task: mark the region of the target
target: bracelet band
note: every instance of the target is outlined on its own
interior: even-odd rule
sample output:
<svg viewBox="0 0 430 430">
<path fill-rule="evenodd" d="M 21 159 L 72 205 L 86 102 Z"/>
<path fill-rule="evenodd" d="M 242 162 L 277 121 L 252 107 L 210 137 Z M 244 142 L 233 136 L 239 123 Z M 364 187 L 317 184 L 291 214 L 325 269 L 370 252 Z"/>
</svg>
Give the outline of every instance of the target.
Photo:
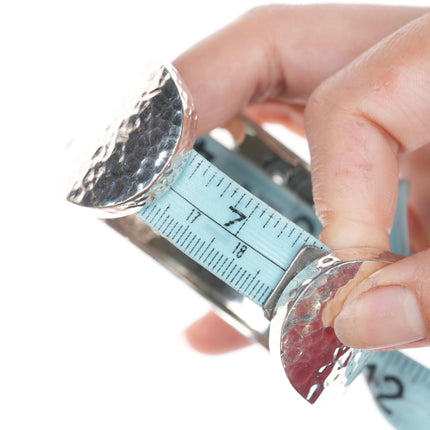
<svg viewBox="0 0 430 430">
<path fill-rule="evenodd" d="M 338 289 L 349 288 L 363 276 L 392 261 L 392 257 L 368 249 L 366 258 L 358 258 L 353 251 L 332 253 L 316 239 L 321 227 L 313 211 L 309 167 L 258 126 L 247 119 L 246 140 L 230 151 L 209 136 L 198 140 L 193 151 L 195 122 L 192 100 L 174 69 L 161 66 L 147 79 L 144 93 L 139 92 L 97 145 L 93 156 L 68 194 L 68 199 L 74 203 L 101 211 L 113 218 L 107 222 L 190 284 L 204 296 L 218 306 L 225 319 L 241 331 L 277 353 L 284 371 L 297 391 L 311 403 L 337 384 L 348 385 L 365 366 L 370 370 L 369 385 L 385 377 L 380 365 L 388 354 L 365 353 L 345 347 L 336 338 L 327 316 Z M 407 255 L 409 251 L 406 214 L 407 184 L 401 182 L 398 209 L 391 239 L 393 251 Z M 398 429 L 405 429 L 412 422 L 402 408 L 391 410 L 382 404 L 381 409 Z M 429 388 L 412 378 L 404 379 L 420 392 Z M 413 401 L 418 403 L 415 395 L 402 396 L 403 404 Z M 422 413 L 419 419 L 419 425 L 425 425 Z M 382 398 L 374 389 L 377 401 Z M 404 367 L 396 368 L 406 375 Z M 320 355 L 314 354 L 317 345 Z"/>
</svg>

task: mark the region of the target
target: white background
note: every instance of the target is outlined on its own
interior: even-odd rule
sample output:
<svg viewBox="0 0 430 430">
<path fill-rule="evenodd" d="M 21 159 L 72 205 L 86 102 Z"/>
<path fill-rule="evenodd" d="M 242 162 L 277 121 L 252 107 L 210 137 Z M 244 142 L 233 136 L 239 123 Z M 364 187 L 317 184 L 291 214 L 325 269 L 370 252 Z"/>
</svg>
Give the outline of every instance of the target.
<svg viewBox="0 0 430 430">
<path fill-rule="evenodd" d="M 82 123 L 105 111 L 106 99 L 120 94 L 124 82 L 136 75 L 146 61 L 154 56 L 171 59 L 199 39 L 224 25 L 251 7 L 263 3 L 250 0 L 212 1 L 63 1 L 14 2 L 0 7 L 1 77 L 0 81 L 1 155 L 1 202 L 0 353 L 0 429 L 154 429 L 181 428 L 194 429 L 321 428 L 334 429 L 390 428 L 377 411 L 362 381 L 358 381 L 339 402 L 311 409 L 278 376 L 267 353 L 257 346 L 223 356 L 207 357 L 194 352 L 179 341 L 182 330 L 210 307 L 183 284 L 102 223 L 66 205 L 58 197 L 59 184 L 64 174 L 60 160 L 65 146 L 76 134 Z M 430 364 L 430 352 L 421 350 L 420 358 Z"/>
</svg>

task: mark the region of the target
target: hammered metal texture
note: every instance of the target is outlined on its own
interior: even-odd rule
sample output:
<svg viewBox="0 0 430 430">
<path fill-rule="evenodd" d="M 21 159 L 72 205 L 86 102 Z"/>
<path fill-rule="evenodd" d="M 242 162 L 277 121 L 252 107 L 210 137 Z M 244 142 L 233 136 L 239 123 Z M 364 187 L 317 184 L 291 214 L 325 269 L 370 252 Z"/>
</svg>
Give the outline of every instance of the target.
<svg viewBox="0 0 430 430">
<path fill-rule="evenodd" d="M 281 360 L 288 378 L 296 390 L 311 403 L 315 403 L 326 388 L 342 385 L 347 386 L 358 374 L 365 362 L 366 354 L 361 351 L 352 349 L 342 344 L 337 338 L 332 327 L 325 327 L 322 320 L 323 311 L 327 303 L 334 298 L 337 292 L 355 277 L 363 262 L 347 262 L 334 267 L 313 280 L 293 305 L 284 323 L 281 333 Z"/>
<path fill-rule="evenodd" d="M 143 92 L 138 92 L 124 103 L 117 119 L 107 129 L 100 140 L 98 146 L 89 164 L 81 170 L 81 176 L 75 183 L 67 198 L 71 202 L 90 208 L 101 209 L 108 213 L 120 216 L 135 211 L 161 194 L 176 178 L 186 160 L 186 154 L 193 146 L 196 117 L 192 102 L 182 82 L 172 67 L 160 66 L 141 82 Z"/>
</svg>

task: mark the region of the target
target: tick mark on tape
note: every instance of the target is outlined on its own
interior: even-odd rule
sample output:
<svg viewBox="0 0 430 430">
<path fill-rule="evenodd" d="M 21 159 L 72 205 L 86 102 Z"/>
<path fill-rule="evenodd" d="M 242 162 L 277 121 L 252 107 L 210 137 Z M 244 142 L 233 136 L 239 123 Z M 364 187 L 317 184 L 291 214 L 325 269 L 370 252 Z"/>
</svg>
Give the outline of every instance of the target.
<svg viewBox="0 0 430 430">
<path fill-rule="evenodd" d="M 191 240 L 188 244 L 184 250 L 184 252 L 187 252 L 187 250 L 194 241 L 196 239 L 196 235 L 195 233 Z"/>
<path fill-rule="evenodd" d="M 212 239 L 205 249 L 203 251 L 199 258 L 201 260 L 206 252 L 213 243 L 215 240 L 215 238 L 212 238 Z"/>
<path fill-rule="evenodd" d="M 176 219 L 172 218 L 171 219 L 162 232 L 161 230 L 160 230 L 163 235 L 168 236 L 168 234 L 166 234 L 167 229 L 170 227 L 175 220 Z"/>
<path fill-rule="evenodd" d="M 181 224 L 178 229 L 175 233 L 171 238 L 172 241 L 175 241 L 176 237 L 180 232 L 184 226 Z"/>
<path fill-rule="evenodd" d="M 234 259 L 231 259 L 229 264 L 228 265 L 224 270 L 224 271 L 221 276 L 224 277 L 224 275 L 226 272 L 230 267 L 233 263 L 234 261 Z"/>
<path fill-rule="evenodd" d="M 161 222 L 161 225 L 157 226 L 159 227 L 156 226 L 157 222 L 154 224 L 157 229 L 157 230 L 161 231 L 162 228 L 167 221 L 170 217 L 167 213 L 167 217 L 166 214 L 166 213 L 169 207 L 167 207 L 163 212 L 158 220 L 158 222 Z"/>
<path fill-rule="evenodd" d="M 247 270 L 244 270 L 242 274 L 238 280 L 237 281 L 235 285 L 237 288 L 237 286 L 241 281 L 244 277 L 247 272 Z M 240 291 L 240 288 L 239 289 Z"/>
<path fill-rule="evenodd" d="M 181 248 L 183 247 L 185 243 L 191 235 L 193 233 L 190 231 L 180 246 Z"/>
<path fill-rule="evenodd" d="M 158 207 L 157 204 L 153 204 L 151 209 L 149 213 L 147 214 L 146 218 L 149 219 L 152 215 L 156 208 Z M 149 207 L 146 207 L 145 207 L 143 212 L 142 210 L 142 215 L 145 214 L 146 216 L 146 212 L 148 208 Z"/>
<path fill-rule="evenodd" d="M 228 260 L 228 258 L 227 256 L 218 270 L 220 272 Z"/>
<path fill-rule="evenodd" d="M 261 301 L 266 294 L 267 294 L 269 287 L 270 286 L 266 286 L 266 287 L 262 293 L 258 300 Z"/>
<path fill-rule="evenodd" d="M 249 288 L 252 284 L 256 278 L 260 273 L 260 271 L 259 269 L 249 283 L 247 288 L 245 289 L 248 290 Z M 252 291 L 252 288 L 249 290 Z"/>
<path fill-rule="evenodd" d="M 182 238 L 185 233 L 189 228 L 189 226 L 186 226 L 186 227 L 182 233 L 178 240 L 178 244 L 179 242 Z"/>
<path fill-rule="evenodd" d="M 251 276 L 251 273 L 248 273 L 248 274 L 244 281 L 239 288 L 239 290 L 241 290 L 247 282 L 248 281 L 250 276 Z M 245 271 L 244 274 L 246 273 Z"/>
<path fill-rule="evenodd" d="M 194 255 L 195 256 L 200 252 L 201 248 L 205 245 L 206 241 L 203 241 L 202 243 Z"/>
<path fill-rule="evenodd" d="M 282 234 L 283 234 L 285 230 L 288 226 L 287 222 L 277 236 L 278 239 Z"/>
<path fill-rule="evenodd" d="M 221 260 L 224 256 L 224 254 L 221 254 L 217 261 L 213 267 L 212 270 L 215 270 L 216 267 Z"/>
<path fill-rule="evenodd" d="M 203 161 L 204 160 L 200 160 L 199 162 L 193 171 L 188 178 L 190 180 L 195 174 L 200 167 Z"/>
<path fill-rule="evenodd" d="M 303 234 L 303 231 L 300 231 L 292 246 L 294 247 L 300 238 Z"/>
<path fill-rule="evenodd" d="M 234 266 L 230 271 L 226 277 L 226 280 L 228 280 L 228 279 L 232 274 L 236 268 L 237 266 L 237 264 L 234 265 Z"/>
<path fill-rule="evenodd" d="M 248 206 L 252 203 L 253 199 L 252 196 L 246 205 L 245 208 L 245 209 L 249 207 Z"/>
<path fill-rule="evenodd" d="M 204 265 L 208 259 L 214 251 L 215 249 L 216 248 L 212 248 L 211 250 L 207 255 L 204 261 L 203 262 Z"/>
<path fill-rule="evenodd" d="M 231 186 L 231 182 L 229 182 L 227 186 L 221 194 L 220 197 L 223 197 L 226 192 L 230 187 Z"/>
<path fill-rule="evenodd" d="M 174 230 L 178 224 L 178 221 L 176 221 L 176 222 L 170 231 L 167 235 L 167 236 L 171 237 L 171 235 Z"/>
<path fill-rule="evenodd" d="M 237 236 L 245 225 L 249 220 L 258 208 L 260 205 L 260 203 L 257 203 L 257 204 L 251 212 L 249 216 L 247 218 L 242 224 L 238 230 L 237 229 L 236 236 Z"/>
<path fill-rule="evenodd" d="M 207 266 L 209 268 L 210 266 L 215 260 L 219 253 L 219 251 L 217 251 L 213 257 L 212 257 Z"/>
<path fill-rule="evenodd" d="M 152 223 L 157 216 L 158 214 L 161 210 L 161 208 L 158 208 L 158 209 L 153 216 L 153 218 L 149 221 L 148 221 L 151 225 Z"/>
<path fill-rule="evenodd" d="M 190 255 L 191 255 L 201 240 L 201 238 L 198 238 L 197 243 L 196 241 L 193 247 L 190 251 Z"/>
<path fill-rule="evenodd" d="M 261 290 L 256 290 L 256 289 L 258 285 L 261 281 L 260 279 L 257 279 L 257 281 L 253 287 L 252 287 L 250 291 L 253 292 L 252 298 L 255 299 L 258 294 L 258 292 Z"/>
<path fill-rule="evenodd" d="M 206 184 L 205 187 L 208 187 L 209 185 L 213 180 L 216 176 L 216 174 L 215 172 Z"/>
<path fill-rule="evenodd" d="M 234 281 L 239 274 L 242 270 L 242 267 L 239 267 L 232 279 L 231 278 L 230 284 L 233 284 L 234 282 Z"/>
<path fill-rule="evenodd" d="M 272 213 L 266 222 L 263 226 L 263 229 L 266 228 L 266 227 L 272 218 L 273 218 L 274 214 Z"/>
<path fill-rule="evenodd" d="M 242 195 L 235 205 L 233 206 L 237 207 L 241 202 L 245 196 L 245 194 L 242 194 Z"/>
</svg>

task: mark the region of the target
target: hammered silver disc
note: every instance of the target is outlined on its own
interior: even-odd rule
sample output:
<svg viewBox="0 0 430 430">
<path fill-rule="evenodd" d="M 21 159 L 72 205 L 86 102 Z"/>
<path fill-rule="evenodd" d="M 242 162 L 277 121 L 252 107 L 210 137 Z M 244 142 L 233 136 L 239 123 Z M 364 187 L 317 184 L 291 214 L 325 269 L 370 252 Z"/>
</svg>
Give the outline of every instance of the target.
<svg viewBox="0 0 430 430">
<path fill-rule="evenodd" d="M 359 282 L 382 267 L 395 261 L 399 256 L 373 249 L 357 248 L 333 252 L 311 263 L 290 282 L 281 295 L 276 309 L 276 313 L 271 323 L 270 348 L 280 360 L 284 372 L 292 385 L 300 395 L 312 404 L 329 395 L 340 387 L 347 387 L 360 372 L 365 365 L 369 356 L 368 352 L 347 347 L 340 342 L 333 329 L 334 316 L 338 313 L 345 299 Z M 368 257 L 363 259 L 364 254 Z"/>
<path fill-rule="evenodd" d="M 139 89 L 123 103 L 117 117 L 106 130 L 99 139 L 92 157 L 84 163 L 67 197 L 70 202 L 92 209 L 98 209 L 101 216 L 112 217 L 122 216 L 136 212 L 143 206 L 161 195 L 179 174 L 187 158 L 187 154 L 194 144 L 196 121 L 196 116 L 191 97 L 173 66 L 160 65 L 141 80 Z"/>
</svg>

